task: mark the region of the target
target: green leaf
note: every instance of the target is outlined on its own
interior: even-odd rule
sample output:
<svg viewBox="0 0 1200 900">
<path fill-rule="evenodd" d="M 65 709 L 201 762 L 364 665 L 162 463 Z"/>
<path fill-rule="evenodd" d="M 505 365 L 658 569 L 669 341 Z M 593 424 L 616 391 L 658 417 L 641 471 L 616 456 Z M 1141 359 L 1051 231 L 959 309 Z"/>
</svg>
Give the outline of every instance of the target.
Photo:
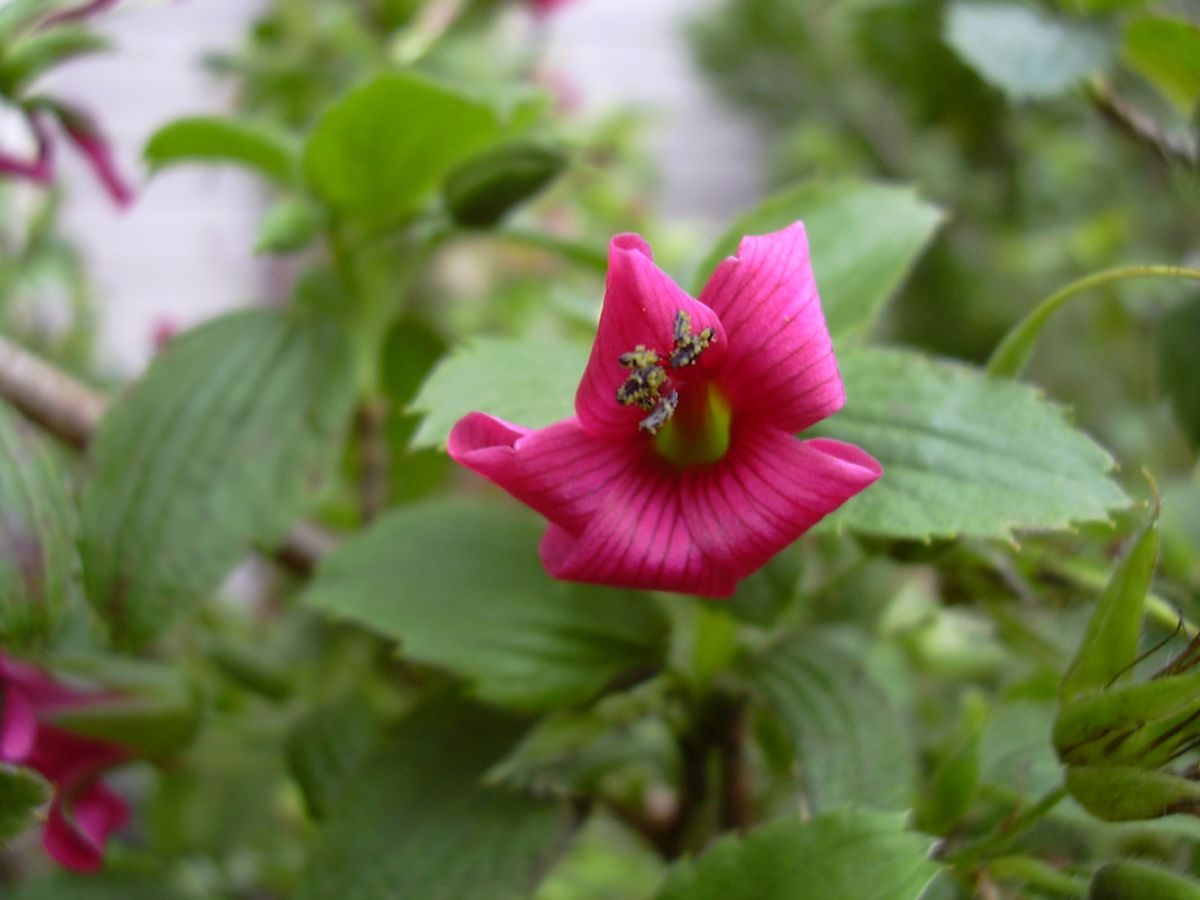
<svg viewBox="0 0 1200 900">
<path fill-rule="evenodd" d="M 454 500 L 440 500 L 395 510 L 341 546 L 320 567 L 316 581 L 306 593 L 307 603 L 332 615 L 350 620 L 400 642 L 407 657 L 451 670 L 472 682 L 475 693 L 483 699 L 520 708 L 546 708 L 587 699 L 628 668 L 654 664 L 662 657 L 664 623 L 656 607 L 644 595 L 568 584 L 551 579 L 543 570 L 537 552 L 541 521 L 521 511 Z"/>
<path fill-rule="evenodd" d="M 8 406 L 0 402 L 0 647 L 21 652 L 47 643 L 64 612 L 77 595 L 78 559 L 75 542 L 76 515 L 69 496 L 66 475 L 51 452 Z"/>
<path fill-rule="evenodd" d="M 37 772 L 0 763 L 0 842 L 6 842 L 19 834 L 35 822 L 34 810 L 49 801 L 51 793 L 50 785 Z"/>
<path fill-rule="evenodd" d="M 448 210 L 458 224 L 473 228 L 487 228 L 495 225 L 516 207 L 528 201 L 558 177 L 568 162 L 563 153 L 553 148 L 530 142 L 517 142 L 502 145 L 468 161 L 452 172 L 443 185 L 443 195 Z"/>
<path fill-rule="evenodd" d="M 253 543 L 269 547 L 281 540 L 300 511 L 313 483 L 327 471 L 353 401 L 353 364 L 345 335 L 326 322 L 255 308 L 221 317 L 171 342 L 140 381 L 105 415 L 94 448 L 94 473 L 84 492 L 82 551 L 87 595 L 118 644 L 139 647 L 216 586 Z"/>
<path fill-rule="evenodd" d="M 846 408 L 813 431 L 860 445 L 883 464 L 884 477 L 834 515 L 834 520 L 859 531 L 887 536 L 920 539 L 961 536 L 1008 537 L 1014 529 L 1062 529 L 1074 522 L 1106 520 L 1108 510 L 1128 505 L 1126 496 L 1108 474 L 1113 464 L 1108 454 L 1084 434 L 1069 425 L 1062 410 L 1025 385 L 987 377 L 976 369 L 903 351 L 870 349 L 842 355 L 840 366 L 848 398 Z"/>
<path fill-rule="evenodd" d="M 740 217 L 697 267 L 696 294 L 723 258 L 734 253 L 742 236 L 764 234 L 779 230 L 798 220 L 804 221 L 809 239 L 811 259 L 827 323 L 835 342 L 866 329 L 901 283 L 932 238 L 945 214 L 937 207 L 920 199 L 913 188 L 863 182 L 839 180 L 804 182 L 771 197 L 755 209 Z"/>
<path fill-rule="evenodd" d="M 500 133 L 500 121 L 489 107 L 447 87 L 410 74 L 392 72 L 383 74 L 343 97 L 320 118 L 304 151 L 304 172 L 313 191 L 334 209 L 372 224 L 387 224 L 417 210 L 427 196 L 456 165 L 496 139 Z"/>
<path fill-rule="evenodd" d="M 7 43 L 22 30 L 40 20 L 79 4 L 77 0 L 9 0 L 0 7 L 0 45 Z"/>
<path fill-rule="evenodd" d="M 911 739 L 901 717 L 886 694 L 858 659 L 828 636 L 807 631 L 770 648 L 749 665 L 748 677 L 760 689 L 792 740 L 809 805 L 818 812 L 850 805 L 887 810 L 902 810 L 910 807 L 915 779 L 915 759 Z"/>
<path fill-rule="evenodd" d="M 254 249 L 256 253 L 286 254 L 295 252 L 305 248 L 319 235 L 324 224 L 320 210 L 306 199 L 285 199 L 274 204 L 265 213 L 259 225 L 257 240 Z"/>
<path fill-rule="evenodd" d="M 717 841 L 700 858 L 679 863 L 672 868 L 656 900 L 793 900 L 802 896 L 828 900 L 861 900 L 868 897 L 892 900 L 916 900 L 938 872 L 938 865 L 929 859 L 934 840 L 905 830 L 902 816 L 846 810 L 822 814 L 810 820 L 782 819 L 750 831 L 743 839 L 728 836 Z"/>
<path fill-rule="evenodd" d="M 1089 900 L 1200 900 L 1200 884 L 1181 874 L 1151 863 L 1131 860 L 1122 860 L 1104 865 L 1095 874 L 1090 885 Z"/>
<path fill-rule="evenodd" d="M 1200 783 L 1168 772 L 1127 766 L 1070 766 L 1066 768 L 1065 784 L 1070 794 L 1092 815 L 1104 821 L 1115 822 L 1150 819 L 1175 814 L 1200 815 Z"/>
<path fill-rule="evenodd" d="M 1112 47 L 1105 30 L 1094 23 L 1050 15 L 1035 8 L 1014 3 L 976 2 L 956 2 L 949 8 L 944 33 L 945 41 L 986 81 L 1002 90 L 1012 99 L 1048 98 L 1063 94 L 1086 78 L 1106 68 L 1111 63 Z"/>
<path fill-rule="evenodd" d="M 314 710 L 298 721 L 288 734 L 285 748 L 288 768 L 300 786 L 310 813 L 316 818 L 324 818 L 335 804 L 344 785 L 365 760 L 377 738 L 378 727 L 370 708 L 361 697 L 351 696 Z"/>
<path fill-rule="evenodd" d="M 522 733 L 520 724 L 498 714 L 445 699 L 431 703 L 409 716 L 344 788 L 316 842 L 297 894 L 299 900 L 377 900 L 382 897 L 418 897 L 424 900 L 456 900 L 469 897 L 506 898 L 527 897 L 554 858 L 564 850 L 574 824 L 563 804 L 479 784 L 483 773 L 513 745 Z"/>
<path fill-rule="evenodd" d="M 1060 702 L 1065 704 L 1078 695 L 1105 688 L 1123 676 L 1131 675 L 1136 656 L 1145 600 L 1153 578 L 1158 556 L 1157 510 L 1154 509 L 1119 561 L 1090 619 L 1084 638 L 1060 685 Z"/>
<path fill-rule="evenodd" d="M 1196 364 L 1196 351 L 1200 344 L 1200 298 L 1192 298 L 1191 302 L 1183 304 L 1161 319 L 1155 331 L 1159 381 L 1163 392 L 1170 401 L 1176 420 L 1182 432 L 1194 450 L 1200 450 L 1200 368 Z"/>
<path fill-rule="evenodd" d="M 1186 20 L 1156 17 L 1140 19 L 1128 24 L 1125 30 L 1123 54 L 1124 61 L 1153 84 L 1188 118 L 1194 115 L 1200 102 L 1200 27 Z"/>
<path fill-rule="evenodd" d="M 152 170 L 157 171 L 167 167 L 187 163 L 229 163 L 253 171 L 284 186 L 294 183 L 298 163 L 296 147 L 286 135 L 267 126 L 233 119 L 212 117 L 194 117 L 176 120 L 159 129 L 149 140 L 143 153 Z"/>
<path fill-rule="evenodd" d="M 574 396 L 588 358 L 588 347 L 569 341 L 549 341 L 526 339 L 478 338 L 455 350 L 431 373 L 412 404 L 413 409 L 427 414 L 413 439 L 413 446 L 443 446 L 455 422 L 470 412 L 479 410 L 530 428 L 540 428 L 573 414 Z"/>
<path fill-rule="evenodd" d="M 31 33 L 6 49 L 0 62 L 0 81 L 4 86 L 7 95 L 13 96 L 31 81 L 44 73 L 49 69 L 70 59 L 108 49 L 110 43 L 102 36 L 76 25 L 65 25 Z"/>
</svg>

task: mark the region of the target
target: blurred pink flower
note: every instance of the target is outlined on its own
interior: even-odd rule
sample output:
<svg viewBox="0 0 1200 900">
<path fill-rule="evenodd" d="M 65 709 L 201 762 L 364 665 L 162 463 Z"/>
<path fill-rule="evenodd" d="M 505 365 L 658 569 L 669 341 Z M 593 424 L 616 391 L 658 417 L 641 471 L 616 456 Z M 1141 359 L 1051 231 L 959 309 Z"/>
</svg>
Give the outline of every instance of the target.
<svg viewBox="0 0 1200 900">
<path fill-rule="evenodd" d="M 531 0 L 531 4 L 536 14 L 542 16 L 547 15 L 572 0 Z"/>
<path fill-rule="evenodd" d="M 69 22 L 79 21 L 106 11 L 117 4 L 121 0 L 91 0 L 91 2 L 86 2 L 75 8 L 65 10 L 48 17 L 45 21 L 46 26 Z"/>
<path fill-rule="evenodd" d="M 0 762 L 23 766 L 36 770 L 52 784 L 54 792 L 43 834 L 43 843 L 48 854 L 62 866 L 87 873 L 101 868 L 106 839 L 129 819 L 127 803 L 97 779 L 103 771 L 129 758 L 129 753 L 120 745 L 75 734 L 52 723 L 56 713 L 105 700 L 103 694 L 85 693 L 60 684 L 41 670 L 0 655 L 0 686 L 3 696 L 3 711 L 0 720 Z"/>
<path fill-rule="evenodd" d="M 794 435 L 839 410 L 845 394 L 813 278 L 804 226 L 798 223 L 771 235 L 743 238 L 737 255 L 723 261 L 696 300 L 653 264 L 649 246 L 636 234 L 613 238 L 600 327 L 575 400 L 576 416 L 535 432 L 476 411 L 456 423 L 448 442 L 450 455 L 544 515 L 551 522 L 539 549 L 549 574 L 567 580 L 722 597 L 815 523 L 881 477 L 881 465 L 859 447 L 828 439 L 799 440 Z"/>
</svg>

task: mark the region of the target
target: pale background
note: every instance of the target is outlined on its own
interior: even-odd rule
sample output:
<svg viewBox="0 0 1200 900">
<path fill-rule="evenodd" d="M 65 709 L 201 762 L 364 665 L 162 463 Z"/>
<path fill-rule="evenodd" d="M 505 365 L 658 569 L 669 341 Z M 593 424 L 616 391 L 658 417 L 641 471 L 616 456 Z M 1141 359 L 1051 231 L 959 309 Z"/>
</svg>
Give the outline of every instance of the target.
<svg viewBox="0 0 1200 900">
<path fill-rule="evenodd" d="M 261 4 L 252 0 L 173 0 L 167 3 L 127 1 L 104 24 L 120 52 L 75 63 L 54 77 L 52 90 L 95 111 L 113 141 L 124 172 L 137 176 L 139 197 L 128 211 L 116 211 L 80 163 L 61 153 L 71 192 L 64 223 L 86 253 L 100 312 L 99 358 L 105 370 L 135 374 L 153 353 L 152 335 L 161 322 L 186 327 L 224 309 L 254 300 L 265 272 L 250 250 L 262 199 L 252 178 L 232 170 L 191 167 L 168 171 L 145 183 L 139 151 L 155 128 L 180 115 L 227 110 L 230 98 L 198 62 L 206 51 L 235 47 Z M 693 70 L 681 26 L 702 4 L 694 0 L 574 0 L 544 22 L 547 64 L 577 85 L 585 110 L 630 106 L 650 113 L 652 148 L 661 168 L 660 210 L 673 220 L 693 221 L 700 232 L 714 232 L 757 191 L 754 137 L 715 102 Z"/>
</svg>

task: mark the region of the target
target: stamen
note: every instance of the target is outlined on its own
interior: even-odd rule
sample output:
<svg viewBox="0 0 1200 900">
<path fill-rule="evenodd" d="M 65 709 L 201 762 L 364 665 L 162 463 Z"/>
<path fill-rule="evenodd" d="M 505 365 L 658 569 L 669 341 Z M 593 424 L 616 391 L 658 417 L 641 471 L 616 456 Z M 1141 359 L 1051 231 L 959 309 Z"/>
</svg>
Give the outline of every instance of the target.
<svg viewBox="0 0 1200 900">
<path fill-rule="evenodd" d="M 683 368 L 695 363 L 703 350 L 715 342 L 716 338 L 714 330 L 710 327 L 706 327 L 698 335 L 692 333 L 691 317 L 685 310 L 679 310 L 676 316 L 673 333 L 675 348 L 670 357 L 670 365 L 674 368 Z"/>
<path fill-rule="evenodd" d="M 665 385 L 667 378 L 666 370 L 658 364 L 658 356 L 655 351 L 640 344 L 632 351 L 621 354 L 618 360 L 622 367 L 635 369 L 617 390 L 616 398 L 623 406 L 635 405 L 648 412 L 654 410 L 660 397 L 660 389 Z"/>
<path fill-rule="evenodd" d="M 638 426 L 640 430 L 652 435 L 656 435 L 661 427 L 669 421 L 678 406 L 679 398 L 678 391 L 672 390 L 669 395 L 659 398 L 656 406 L 651 414 L 640 421 Z"/>
</svg>

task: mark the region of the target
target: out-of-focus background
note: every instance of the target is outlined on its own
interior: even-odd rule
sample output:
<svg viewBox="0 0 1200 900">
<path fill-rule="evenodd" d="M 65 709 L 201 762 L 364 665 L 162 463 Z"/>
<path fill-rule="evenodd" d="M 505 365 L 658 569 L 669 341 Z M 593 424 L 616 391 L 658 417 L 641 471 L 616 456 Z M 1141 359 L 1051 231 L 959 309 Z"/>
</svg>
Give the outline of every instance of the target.
<svg viewBox="0 0 1200 900">
<path fill-rule="evenodd" d="M 137 201 L 127 210 L 116 209 L 80 160 L 64 154 L 69 199 L 64 209 L 64 228 L 79 242 L 91 273 L 99 307 L 99 364 L 118 375 L 139 372 L 153 352 L 156 333 L 188 327 L 261 292 L 271 272 L 249 252 L 264 199 L 254 177 L 232 169 L 179 168 L 139 183 Z M 687 46 L 684 24 L 706 5 L 692 0 L 594 0 L 563 5 L 554 15 L 535 22 L 515 8 L 509 24 L 515 39 L 544 43 L 545 72 L 579 105 L 581 113 L 634 108 L 646 117 L 645 139 L 661 173 L 654 205 L 668 217 L 692 221 L 701 233 L 712 235 L 760 192 L 761 148 L 750 126 L 721 107 L 700 77 Z M 101 26 L 121 52 L 81 60 L 54 76 L 53 90 L 89 109 L 100 110 L 124 171 L 145 178 L 140 152 L 148 137 L 164 123 L 184 115 L 231 110 L 232 91 L 200 64 L 209 53 L 235 48 L 266 5 L 258 0 L 178 0 L 168 3 L 123 4 Z"/>
</svg>

